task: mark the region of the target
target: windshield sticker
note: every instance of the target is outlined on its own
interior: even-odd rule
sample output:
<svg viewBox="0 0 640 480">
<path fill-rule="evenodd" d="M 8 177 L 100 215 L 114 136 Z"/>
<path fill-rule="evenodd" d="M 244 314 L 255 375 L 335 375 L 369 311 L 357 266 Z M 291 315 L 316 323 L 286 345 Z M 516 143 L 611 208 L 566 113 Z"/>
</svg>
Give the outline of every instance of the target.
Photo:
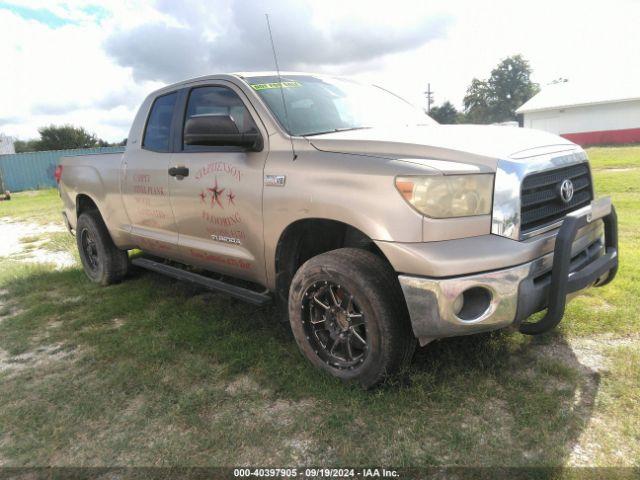
<svg viewBox="0 0 640 480">
<path fill-rule="evenodd" d="M 303 85 L 296 81 L 287 81 L 283 82 L 276 82 L 260 84 L 252 84 L 251 87 L 255 90 L 275 89 L 280 88 L 287 88 L 300 87 Z"/>
</svg>

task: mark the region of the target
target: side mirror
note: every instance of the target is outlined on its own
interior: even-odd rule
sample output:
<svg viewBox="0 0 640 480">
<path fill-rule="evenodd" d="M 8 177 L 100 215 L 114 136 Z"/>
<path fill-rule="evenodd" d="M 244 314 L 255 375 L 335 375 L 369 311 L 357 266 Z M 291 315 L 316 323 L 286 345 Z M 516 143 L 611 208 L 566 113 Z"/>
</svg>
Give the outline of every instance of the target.
<svg viewBox="0 0 640 480">
<path fill-rule="evenodd" d="M 207 146 L 235 146 L 245 148 L 252 151 L 261 151 L 263 147 L 262 137 L 258 131 L 241 133 L 232 117 L 228 115 L 200 115 L 191 117 L 185 122 L 184 139 L 184 145 Z"/>
</svg>

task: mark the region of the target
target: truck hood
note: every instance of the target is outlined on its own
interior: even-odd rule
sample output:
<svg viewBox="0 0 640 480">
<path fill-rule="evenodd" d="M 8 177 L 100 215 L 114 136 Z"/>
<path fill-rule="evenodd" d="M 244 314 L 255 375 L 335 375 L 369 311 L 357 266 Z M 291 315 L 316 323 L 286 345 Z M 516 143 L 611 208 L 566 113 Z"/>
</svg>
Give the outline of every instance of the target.
<svg viewBox="0 0 640 480">
<path fill-rule="evenodd" d="M 526 158 L 544 153 L 553 153 L 577 148 L 575 144 L 559 136 L 538 130 L 498 126 L 464 125 L 430 125 L 392 129 L 384 128 L 373 128 L 331 133 L 308 137 L 309 142 L 318 150 L 339 153 L 348 153 L 393 158 L 425 158 L 473 164 L 494 170 L 498 160 L 511 158 L 526 162 Z"/>
</svg>

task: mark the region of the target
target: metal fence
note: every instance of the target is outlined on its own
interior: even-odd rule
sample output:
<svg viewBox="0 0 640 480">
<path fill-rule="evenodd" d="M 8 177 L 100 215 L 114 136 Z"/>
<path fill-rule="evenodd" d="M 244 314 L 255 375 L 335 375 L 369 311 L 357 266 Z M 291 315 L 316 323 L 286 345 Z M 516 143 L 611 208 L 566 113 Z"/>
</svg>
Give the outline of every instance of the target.
<svg viewBox="0 0 640 480">
<path fill-rule="evenodd" d="M 92 148 L 21 153 L 0 155 L 0 183 L 4 189 L 13 192 L 54 187 L 56 186 L 54 175 L 55 169 L 61 157 L 97 153 L 116 153 L 124 151 L 124 147 L 118 146 L 116 147 L 104 147 Z"/>
</svg>

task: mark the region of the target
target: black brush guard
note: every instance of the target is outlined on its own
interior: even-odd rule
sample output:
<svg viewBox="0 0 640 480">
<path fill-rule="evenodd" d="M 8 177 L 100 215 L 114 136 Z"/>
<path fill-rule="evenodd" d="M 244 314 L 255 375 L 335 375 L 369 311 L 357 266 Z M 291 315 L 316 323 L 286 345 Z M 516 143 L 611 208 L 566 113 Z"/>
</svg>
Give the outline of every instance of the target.
<svg viewBox="0 0 640 480">
<path fill-rule="evenodd" d="M 558 325 L 564 314 L 568 294 L 581 290 L 592 284 L 609 271 L 608 278 L 596 286 L 601 286 L 611 282 L 617 273 L 618 265 L 618 242 L 617 219 L 615 208 L 611 205 L 611 211 L 605 216 L 601 217 L 604 222 L 605 230 L 605 250 L 603 255 L 576 272 L 569 273 L 572 251 L 572 245 L 579 229 L 596 220 L 591 210 L 581 215 L 569 214 L 564 220 L 556 238 L 546 315 L 536 323 L 522 323 L 519 327 L 519 331 L 524 334 L 535 335 L 549 331 Z"/>
</svg>

